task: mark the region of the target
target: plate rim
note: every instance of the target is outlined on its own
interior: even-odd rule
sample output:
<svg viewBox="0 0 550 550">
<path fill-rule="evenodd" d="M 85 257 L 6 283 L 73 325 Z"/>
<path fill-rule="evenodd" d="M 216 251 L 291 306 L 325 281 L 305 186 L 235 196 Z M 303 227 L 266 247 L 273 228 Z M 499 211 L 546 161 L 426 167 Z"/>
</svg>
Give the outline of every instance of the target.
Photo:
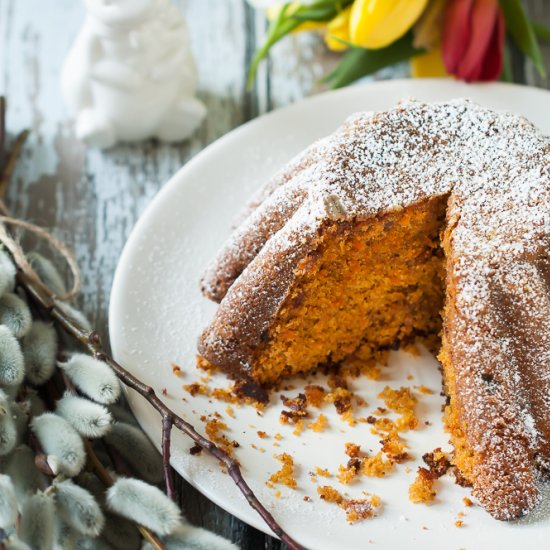
<svg viewBox="0 0 550 550">
<path fill-rule="evenodd" d="M 328 90 L 302 99 L 278 109 L 265 113 L 238 126 L 216 139 L 201 150 L 174 173 L 152 198 L 139 216 L 132 228 L 118 260 L 110 292 L 108 312 L 108 336 L 114 359 L 121 356 L 117 351 L 117 332 L 123 321 L 121 304 L 124 298 L 124 279 L 128 274 L 131 256 L 138 246 L 141 233 L 146 229 L 149 220 L 179 186 L 186 184 L 186 174 L 207 159 L 219 149 L 223 150 L 226 144 L 238 139 L 262 125 L 268 120 L 301 110 L 305 104 L 323 103 L 328 98 L 359 93 L 364 90 L 366 94 L 377 88 L 395 88 L 401 86 L 457 86 L 457 91 L 482 88 L 505 89 L 517 89 L 518 91 L 532 93 L 550 98 L 550 90 L 516 83 L 498 82 L 468 84 L 455 80 L 443 78 L 424 78 L 420 79 L 402 78 L 361 83 L 336 90 Z M 232 508 L 231 504 L 221 498 L 216 492 L 202 486 L 182 468 L 175 468 L 183 478 L 208 499 L 228 513 L 249 525 L 275 538 L 279 538 L 271 530 L 258 514 L 254 513 L 248 516 L 239 509 Z M 137 415 L 136 420 L 147 436 L 147 433 Z M 134 415 L 134 408 L 129 398 L 128 405 Z M 134 392 L 123 385 L 125 394 Z M 159 445 L 153 442 L 157 450 Z"/>
</svg>

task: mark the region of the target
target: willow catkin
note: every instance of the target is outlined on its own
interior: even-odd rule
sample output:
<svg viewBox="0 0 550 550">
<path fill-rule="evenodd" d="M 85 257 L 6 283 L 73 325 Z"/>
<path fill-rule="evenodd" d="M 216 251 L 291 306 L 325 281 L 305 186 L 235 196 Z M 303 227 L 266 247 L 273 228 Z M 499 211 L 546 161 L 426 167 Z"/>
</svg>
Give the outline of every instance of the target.
<svg viewBox="0 0 550 550">
<path fill-rule="evenodd" d="M 34 550 L 51 550 L 54 543 L 54 530 L 55 508 L 54 502 L 52 497 L 41 492 L 39 492 L 27 499 L 23 506 L 19 531 L 19 535 L 21 540 L 26 543 Z"/>
<path fill-rule="evenodd" d="M 18 511 L 17 500 L 15 490 L 13 483 L 10 477 L 6 475 L 0 474 L 0 528 L 6 530 L 15 525 L 17 517 L 17 509 Z"/>
<path fill-rule="evenodd" d="M 16 269 L 14 264 L 9 255 L 3 248 L 0 252 L 0 295 L 13 290 L 15 286 Z"/>
<path fill-rule="evenodd" d="M 34 321 L 29 332 L 23 338 L 21 342 L 25 365 L 26 376 L 32 384 L 41 385 L 45 383 L 52 375 L 55 369 L 57 348 L 57 334 L 52 324 L 41 321 Z"/>
<path fill-rule="evenodd" d="M 122 478 L 117 480 L 107 493 L 107 504 L 112 511 L 147 527 L 160 535 L 167 535 L 171 533 L 180 525 L 181 519 L 180 511 L 175 503 L 171 500 L 159 489 L 140 480 L 131 478 Z"/>
<path fill-rule="evenodd" d="M 0 324 L 6 326 L 16 338 L 22 338 L 30 330 L 32 323 L 32 318 L 30 310 L 26 302 L 14 293 L 7 293 L 0 297 Z"/>
<path fill-rule="evenodd" d="M 56 402 L 56 412 L 71 424 L 75 430 L 85 437 L 92 438 L 102 437 L 111 429 L 112 417 L 108 410 L 102 405 L 96 403 L 84 398 L 72 395 L 67 393 L 61 399 Z"/>
<path fill-rule="evenodd" d="M 134 523 L 118 515 L 106 512 L 105 517 L 106 522 L 101 536 L 114 548 L 118 550 L 132 550 L 139 548 L 141 536 Z"/>
<path fill-rule="evenodd" d="M 39 441 L 44 452 L 48 455 L 53 455 L 58 462 L 61 472 L 70 477 L 77 475 L 83 468 L 86 458 L 84 447 L 81 437 L 71 425 L 64 419 L 53 413 L 46 412 L 31 421 L 31 428 Z"/>
<path fill-rule="evenodd" d="M 163 480 L 163 468 L 161 456 L 148 438 L 139 428 L 123 423 L 114 423 L 111 429 L 105 436 L 105 441 L 117 450 L 117 451 L 132 469 L 137 474 L 146 481 L 154 484 L 159 483 Z"/>
<path fill-rule="evenodd" d="M 78 539 L 80 535 L 66 523 L 58 513 L 58 510 L 56 506 L 56 512 L 54 530 L 54 550 L 74 550 Z"/>
<path fill-rule="evenodd" d="M 95 537 L 99 535 L 104 525 L 105 521 L 103 514 L 97 502 L 90 492 L 72 482 L 71 480 L 66 480 L 55 485 L 55 499 L 59 513 L 64 521 L 73 529 L 83 535 Z"/>
<path fill-rule="evenodd" d="M 105 363 L 82 353 L 75 353 L 65 362 L 58 362 L 58 367 L 63 370 L 76 387 L 83 393 L 95 401 L 104 404 L 112 404 L 117 400 L 120 394 L 120 384 L 113 370 Z"/>
<path fill-rule="evenodd" d="M 48 259 L 37 252 L 32 251 L 27 254 L 27 259 L 38 276 L 42 281 L 55 295 L 60 296 L 66 293 L 66 287 L 62 277 L 53 263 Z"/>
<path fill-rule="evenodd" d="M 8 540 L 3 541 L 3 543 L 5 550 L 32 550 L 26 543 L 22 541 L 13 533 Z"/>
<path fill-rule="evenodd" d="M 90 538 L 92 537 L 82 537 L 77 540 L 73 550 L 112 550 L 113 548 L 104 537 Z M 116 548 L 116 550 L 120 550 L 122 549 Z M 138 548 L 139 546 L 133 547 Z"/>
<path fill-rule="evenodd" d="M 41 479 L 41 475 L 35 465 L 35 454 L 27 445 L 20 445 L 14 449 L 10 455 L 4 458 L 2 462 L 2 471 L 11 478 L 16 494 L 17 500 L 20 506 L 33 494 L 34 494 L 40 485 Z"/>
<path fill-rule="evenodd" d="M 4 456 L 10 453 L 17 443 L 17 429 L 8 399 L 5 393 L 0 389 L 0 456 Z"/>
<path fill-rule="evenodd" d="M 168 550 L 238 550 L 237 546 L 224 538 L 204 529 L 185 523 L 177 528 L 172 534 L 163 538 L 163 542 Z M 148 543 L 142 546 L 142 550 L 152 550 L 152 546 Z"/>
<path fill-rule="evenodd" d="M 28 423 L 29 417 L 28 410 L 28 406 L 26 403 L 16 402 L 11 404 L 11 408 L 12 416 L 16 430 L 17 435 L 15 445 L 19 445 L 27 441 L 28 433 Z"/>
<path fill-rule="evenodd" d="M 0 325 L 0 384 L 7 386 L 18 386 L 23 380 L 25 374 L 24 357 L 19 343 L 8 327 Z"/>
</svg>

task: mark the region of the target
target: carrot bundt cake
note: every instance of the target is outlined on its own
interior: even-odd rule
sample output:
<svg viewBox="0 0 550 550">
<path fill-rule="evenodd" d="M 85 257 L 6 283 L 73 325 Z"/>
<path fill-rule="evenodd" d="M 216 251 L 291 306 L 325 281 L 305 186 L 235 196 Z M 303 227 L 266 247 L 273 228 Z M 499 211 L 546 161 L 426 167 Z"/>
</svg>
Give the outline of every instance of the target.
<svg viewBox="0 0 550 550">
<path fill-rule="evenodd" d="M 410 101 L 382 113 L 353 115 L 337 132 L 311 146 L 265 185 L 248 206 L 242 221 L 203 278 L 203 293 L 220 304 L 213 321 L 200 338 L 199 352 L 203 359 L 256 388 L 267 388 L 283 378 L 324 365 L 369 359 L 375 352 L 422 338 L 437 342 L 448 400 L 444 418 L 455 448 L 455 463 L 485 509 L 498 519 L 515 519 L 532 509 L 540 498 L 539 484 L 550 469 L 550 141 L 522 116 L 494 112 L 463 100 L 433 105 Z"/>
</svg>

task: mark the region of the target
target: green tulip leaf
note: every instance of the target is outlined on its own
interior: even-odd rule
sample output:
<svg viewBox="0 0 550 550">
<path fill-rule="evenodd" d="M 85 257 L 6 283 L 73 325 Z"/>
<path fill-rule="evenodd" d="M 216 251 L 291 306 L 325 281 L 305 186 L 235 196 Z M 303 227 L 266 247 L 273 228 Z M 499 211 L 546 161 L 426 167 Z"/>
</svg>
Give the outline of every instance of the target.
<svg viewBox="0 0 550 550">
<path fill-rule="evenodd" d="M 388 46 L 382 49 L 372 50 L 361 48 L 354 48 L 348 51 L 334 70 L 324 77 L 323 81 L 329 83 L 333 89 L 345 86 L 360 78 L 374 73 L 383 68 L 408 59 L 425 52 L 423 49 L 418 49 L 413 46 L 413 35 L 410 31 L 400 39 Z"/>
<path fill-rule="evenodd" d="M 537 38 L 542 39 L 540 40 L 550 41 L 550 28 L 531 21 L 531 25 L 535 34 Z"/>
<path fill-rule="evenodd" d="M 500 4 L 504 15 L 507 30 L 521 51 L 532 60 L 540 75 L 544 77 L 546 72 L 534 29 L 525 12 L 520 0 L 500 0 Z"/>
</svg>

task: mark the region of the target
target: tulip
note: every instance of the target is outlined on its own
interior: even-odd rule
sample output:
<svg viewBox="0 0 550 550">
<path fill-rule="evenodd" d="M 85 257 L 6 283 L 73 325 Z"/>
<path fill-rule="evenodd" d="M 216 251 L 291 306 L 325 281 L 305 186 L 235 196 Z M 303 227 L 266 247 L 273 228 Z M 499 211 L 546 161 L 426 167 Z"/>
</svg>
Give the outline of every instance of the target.
<svg viewBox="0 0 550 550">
<path fill-rule="evenodd" d="M 448 72 L 466 81 L 488 81 L 497 79 L 502 72 L 505 34 L 505 26 L 503 14 L 499 6 L 498 0 L 450 0 L 445 13 L 444 27 L 442 48 L 444 64 Z"/>
<path fill-rule="evenodd" d="M 369 49 L 378 49 L 386 47 L 400 38 L 414 25 L 426 7 L 428 0 L 355 0 L 352 6 L 350 18 L 350 34 L 351 42 L 357 46 Z"/>
<path fill-rule="evenodd" d="M 414 39 L 413 44 L 415 48 L 430 50 L 439 46 L 441 42 L 441 36 L 443 25 L 445 9 L 448 0 L 431 0 L 423 13 L 413 28 Z"/>
<path fill-rule="evenodd" d="M 311 21 L 305 21 L 296 27 L 293 32 L 309 31 L 314 30 L 323 29 L 327 26 L 325 22 Z M 268 6 L 266 10 L 266 16 L 269 22 L 275 21 L 281 11 L 286 5 L 286 3 L 276 3 Z M 302 2 L 292 2 L 287 7 L 285 13 L 288 16 L 292 15 L 296 10 L 302 6 Z"/>
<path fill-rule="evenodd" d="M 410 59 L 411 76 L 415 78 L 430 77 L 448 77 L 449 73 L 447 72 L 443 63 L 442 54 L 440 48 L 435 48 L 427 52 L 413 57 Z"/>
<path fill-rule="evenodd" d="M 350 24 L 351 6 L 349 6 L 328 23 L 327 28 L 327 32 L 325 35 L 325 42 L 330 50 L 335 51 L 343 51 L 349 48 L 347 43 L 350 39 L 349 28 Z"/>
</svg>

